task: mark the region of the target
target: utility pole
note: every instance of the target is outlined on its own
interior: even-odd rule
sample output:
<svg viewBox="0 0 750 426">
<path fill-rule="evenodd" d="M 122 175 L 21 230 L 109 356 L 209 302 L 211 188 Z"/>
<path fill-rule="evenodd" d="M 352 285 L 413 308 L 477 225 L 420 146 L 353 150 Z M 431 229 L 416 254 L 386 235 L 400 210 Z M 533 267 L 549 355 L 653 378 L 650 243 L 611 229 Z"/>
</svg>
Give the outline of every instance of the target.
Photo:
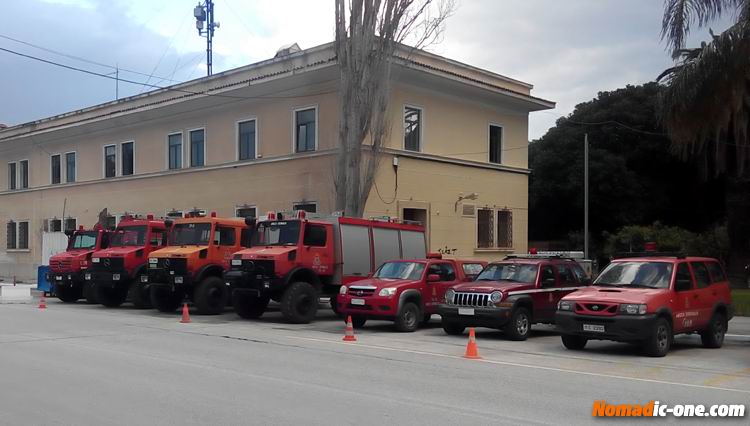
<svg viewBox="0 0 750 426">
<path fill-rule="evenodd" d="M 207 41 L 206 55 L 207 75 L 212 76 L 212 44 L 215 28 L 220 28 L 220 23 L 215 21 L 214 5 L 213 0 L 206 0 L 202 3 L 199 3 L 194 9 L 194 16 L 196 19 L 196 26 L 199 36 L 206 37 Z"/>
<path fill-rule="evenodd" d="M 589 148 L 588 135 L 586 132 L 584 139 L 584 258 L 589 260 Z"/>
</svg>

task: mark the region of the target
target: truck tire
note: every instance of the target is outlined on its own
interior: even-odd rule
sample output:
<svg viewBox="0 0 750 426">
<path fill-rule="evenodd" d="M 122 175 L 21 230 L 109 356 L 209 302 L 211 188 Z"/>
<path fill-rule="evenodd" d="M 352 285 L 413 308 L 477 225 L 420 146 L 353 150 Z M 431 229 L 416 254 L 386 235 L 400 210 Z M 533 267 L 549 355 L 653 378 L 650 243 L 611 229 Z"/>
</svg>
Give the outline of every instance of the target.
<svg viewBox="0 0 750 426">
<path fill-rule="evenodd" d="M 414 332 L 418 327 L 420 322 L 423 318 L 419 308 L 414 302 L 407 302 L 403 304 L 396 317 L 395 324 L 396 329 L 401 332 Z"/>
<path fill-rule="evenodd" d="M 707 348 L 720 348 L 723 344 L 724 339 L 727 327 L 726 326 L 727 321 L 722 313 L 715 313 L 712 317 L 707 327 L 700 335 L 703 346 Z"/>
<path fill-rule="evenodd" d="M 658 318 L 655 322 L 650 336 L 643 344 L 643 348 L 646 355 L 653 357 L 664 357 L 669 352 L 673 338 L 672 333 L 672 329 L 668 321 L 663 318 Z"/>
<path fill-rule="evenodd" d="M 194 299 L 198 314 L 211 315 L 215 315 L 223 313 L 229 301 L 229 289 L 223 280 L 218 277 L 210 276 L 203 279 L 196 287 L 194 291 Z"/>
<path fill-rule="evenodd" d="M 315 317 L 318 306 L 318 294 L 315 288 L 311 284 L 304 282 L 294 282 L 284 292 L 281 299 L 281 311 L 284 318 L 292 323 L 298 323 L 302 324 L 311 322 Z"/>
<path fill-rule="evenodd" d="M 332 310 L 337 317 L 342 318 L 343 318 L 343 315 L 339 312 L 338 308 L 337 295 L 336 297 L 335 295 L 330 297 L 330 305 Z"/>
<path fill-rule="evenodd" d="M 149 286 L 142 283 L 135 279 L 131 284 L 129 290 L 129 298 L 136 309 L 148 309 L 152 307 L 150 297 L 150 293 Z"/>
<path fill-rule="evenodd" d="M 563 334 L 561 337 L 562 342 L 565 347 L 570 350 L 582 350 L 586 346 L 588 339 L 582 336 L 570 335 Z"/>
<path fill-rule="evenodd" d="M 106 307 L 118 307 L 124 303 L 127 297 L 127 291 L 117 288 L 106 288 L 102 286 L 96 286 L 95 288 L 97 300 Z"/>
<path fill-rule="evenodd" d="M 510 340 L 519 341 L 523 341 L 527 339 L 530 332 L 531 324 L 531 318 L 528 309 L 522 307 L 518 307 L 512 313 L 509 323 L 503 328 L 506 335 Z"/>
<path fill-rule="evenodd" d="M 152 306 L 161 312 L 174 312 L 179 306 L 183 298 L 182 294 L 171 291 L 171 289 L 160 286 L 155 286 L 151 285 L 149 295 Z"/>
<path fill-rule="evenodd" d="M 86 300 L 87 304 L 99 304 L 99 301 L 97 297 L 97 292 L 96 288 L 93 283 L 87 282 L 83 284 L 83 295 Z"/>
<path fill-rule="evenodd" d="M 72 303 L 76 301 L 82 297 L 81 291 L 79 288 L 64 286 L 59 287 L 55 286 L 54 291 L 56 296 L 62 301 L 66 303 Z"/>
<path fill-rule="evenodd" d="M 465 326 L 445 321 L 442 321 L 442 327 L 445 333 L 449 335 L 461 335 L 463 334 L 465 330 Z"/>
<path fill-rule="evenodd" d="M 236 313 L 242 318 L 247 319 L 256 319 L 262 316 L 266 309 L 269 302 L 269 298 L 263 298 L 241 292 L 234 292 L 232 295 L 232 303 Z"/>
</svg>

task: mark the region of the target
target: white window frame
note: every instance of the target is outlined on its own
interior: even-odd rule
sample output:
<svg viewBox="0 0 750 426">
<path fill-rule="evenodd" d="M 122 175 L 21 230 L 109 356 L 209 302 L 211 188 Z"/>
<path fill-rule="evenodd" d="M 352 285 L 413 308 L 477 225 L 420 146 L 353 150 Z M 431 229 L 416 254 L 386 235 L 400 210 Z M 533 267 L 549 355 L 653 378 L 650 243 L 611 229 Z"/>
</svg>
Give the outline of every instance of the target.
<svg viewBox="0 0 750 426">
<path fill-rule="evenodd" d="M 256 204 L 248 204 L 246 205 L 239 205 L 235 206 L 235 217 L 240 217 L 238 214 L 238 210 L 243 209 L 247 209 L 254 208 L 256 213 L 256 218 L 260 217 L 259 216 L 259 210 Z"/>
<path fill-rule="evenodd" d="M 120 168 L 119 172 L 120 172 L 119 176 L 133 176 L 137 174 L 136 167 L 136 145 L 135 140 L 129 140 L 118 143 L 118 148 L 120 156 L 120 162 L 119 166 Z M 122 175 L 123 168 L 122 167 L 122 162 L 124 158 L 122 146 L 131 142 L 133 147 L 132 164 L 132 173 L 129 175 Z"/>
<path fill-rule="evenodd" d="M 512 251 L 515 246 L 515 241 L 512 233 L 511 234 L 511 247 L 501 247 L 497 245 L 498 243 L 497 239 L 499 226 L 497 218 L 498 212 L 503 211 L 511 212 L 511 232 L 512 232 L 513 208 L 501 208 L 485 206 L 476 206 L 475 211 L 475 230 L 474 249 L 478 251 Z M 479 247 L 478 244 L 479 230 L 478 232 L 479 224 L 479 210 L 488 210 L 492 212 L 492 218 L 493 222 L 492 235 L 493 246 L 489 247 Z"/>
<path fill-rule="evenodd" d="M 5 222 L 6 226 L 8 222 L 13 222 L 15 227 L 15 249 L 7 249 L 7 241 L 5 252 L 8 253 L 25 253 L 31 251 L 31 220 L 27 219 L 11 219 Z M 27 223 L 27 248 L 23 249 L 19 248 L 20 234 L 20 223 L 24 222 Z"/>
<path fill-rule="evenodd" d="M 292 202 L 292 211 L 297 211 L 296 207 L 302 204 L 311 204 L 315 205 L 316 212 L 314 213 L 316 214 L 320 213 L 319 208 L 319 203 L 316 201 L 300 201 L 296 202 Z"/>
<path fill-rule="evenodd" d="M 64 154 L 58 153 L 53 153 L 49 155 L 50 161 L 50 185 L 60 185 L 65 183 L 63 168 L 64 160 Z M 56 183 L 53 182 L 53 171 L 52 162 L 55 156 L 60 156 L 60 171 L 59 169 L 60 175 L 60 182 Z"/>
<path fill-rule="evenodd" d="M 74 225 L 73 231 L 77 230 L 79 225 L 78 218 L 76 217 L 70 217 L 69 215 L 69 217 L 61 219 L 62 221 L 61 226 L 62 232 L 65 232 L 65 224 L 66 220 L 75 220 L 75 227 Z"/>
<path fill-rule="evenodd" d="M 188 136 L 187 140 L 188 144 L 187 164 L 187 168 L 198 168 L 207 166 L 208 162 L 207 149 L 207 133 L 205 125 L 204 127 L 200 127 L 188 129 L 186 132 Z M 203 142 L 203 150 L 204 160 L 202 166 L 192 166 L 191 157 L 192 159 L 192 144 L 190 136 L 192 132 L 202 130 L 203 130 L 204 137 Z"/>
<path fill-rule="evenodd" d="M 119 176 L 119 155 L 118 144 L 107 144 L 102 147 L 102 175 L 103 179 L 108 179 L 115 178 Z M 108 177 L 106 174 L 106 149 L 111 146 L 115 147 L 115 171 L 114 176 Z"/>
<path fill-rule="evenodd" d="M 401 147 L 404 151 L 421 153 L 425 152 L 425 146 L 424 131 L 426 118 L 425 117 L 425 108 L 419 105 L 407 103 L 405 103 L 402 108 L 401 121 Z M 405 118 L 406 108 L 418 109 L 420 112 L 419 141 L 419 149 L 416 151 L 406 149 L 405 142 Z"/>
<path fill-rule="evenodd" d="M 313 104 L 292 109 L 291 131 L 292 137 L 292 154 L 305 154 L 313 152 L 317 152 L 319 149 L 319 131 L 320 127 L 319 112 L 319 104 Z M 315 113 L 315 146 L 313 151 L 296 152 L 297 142 L 297 132 L 296 113 L 300 111 L 310 110 L 308 109 L 314 109 Z M 256 136 L 257 134 L 257 127 L 256 129 Z"/>
<path fill-rule="evenodd" d="M 260 158 L 258 150 L 258 143 L 259 125 L 257 117 L 254 116 L 239 120 L 235 122 L 235 161 L 247 161 L 254 160 Z M 239 155 L 240 150 L 239 147 L 240 139 L 239 141 L 240 132 L 239 128 L 242 123 L 250 122 L 251 121 L 255 121 L 255 136 L 254 141 L 255 153 L 255 157 L 251 159 L 240 160 Z M 317 125 L 317 114 L 316 116 L 316 127 Z M 316 136 L 316 143 L 317 141 L 317 134 Z M 317 126 L 316 129 L 317 132 Z"/>
<path fill-rule="evenodd" d="M 18 179 L 19 170 L 18 161 L 12 161 L 7 163 L 6 174 L 6 178 L 8 179 L 7 184 L 7 190 L 10 191 L 15 191 L 19 189 L 19 177 Z M 10 167 L 11 163 L 15 165 L 14 175 L 15 187 L 11 189 L 10 183 L 11 185 L 10 176 Z"/>
<path fill-rule="evenodd" d="M 64 220 L 59 218 L 53 217 L 54 218 L 50 218 L 46 219 L 47 223 L 47 227 L 44 232 L 63 232 L 64 230 Z M 60 231 L 50 231 L 50 225 L 51 221 L 60 221 Z"/>
<path fill-rule="evenodd" d="M 488 146 L 487 157 L 487 162 L 491 164 L 496 164 L 500 165 L 504 164 L 505 156 L 504 157 L 505 141 L 505 126 L 499 123 L 495 122 L 489 122 L 487 126 L 487 142 Z M 490 140 L 491 134 L 491 127 L 500 127 L 500 138 L 501 136 L 500 145 L 500 162 L 494 162 L 490 161 L 491 155 L 491 144 Z"/>
<path fill-rule="evenodd" d="M 77 156 L 77 151 L 73 150 L 75 151 L 70 151 L 63 153 L 62 158 L 63 158 L 64 178 L 65 176 L 64 183 L 75 183 L 78 181 L 77 176 L 78 169 Z M 73 175 L 74 180 L 72 182 L 68 180 L 67 169 L 67 158 L 68 154 L 73 154 L 74 158 L 75 168 L 74 177 Z"/>
<path fill-rule="evenodd" d="M 172 170 L 180 170 L 185 168 L 185 131 L 175 131 L 167 134 L 165 141 L 165 154 L 166 152 L 165 161 L 165 170 L 169 171 Z M 172 169 L 170 167 L 170 151 L 169 138 L 174 135 L 181 135 L 180 167 Z M 205 152 L 205 146 L 204 149 Z"/>
<path fill-rule="evenodd" d="M 16 179 L 16 186 L 18 190 L 25 190 L 31 188 L 31 178 L 30 163 L 29 159 L 20 159 L 16 161 L 17 163 L 16 170 L 18 175 Z M 21 167 L 21 163 L 25 161 L 27 165 L 26 167 L 27 177 L 27 186 L 22 188 L 22 184 L 21 177 L 22 179 Z"/>
</svg>

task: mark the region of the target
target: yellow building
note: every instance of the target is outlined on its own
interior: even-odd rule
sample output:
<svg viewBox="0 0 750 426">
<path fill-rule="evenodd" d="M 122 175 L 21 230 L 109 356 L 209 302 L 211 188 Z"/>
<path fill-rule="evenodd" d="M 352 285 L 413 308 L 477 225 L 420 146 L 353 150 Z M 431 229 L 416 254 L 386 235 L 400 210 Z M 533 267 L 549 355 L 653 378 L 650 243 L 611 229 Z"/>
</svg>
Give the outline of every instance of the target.
<svg viewBox="0 0 750 426">
<path fill-rule="evenodd" d="M 170 87 L 0 130 L 0 180 L 0 218 L 7 231 L 0 234 L 0 277 L 31 278 L 43 260 L 45 234 L 81 225 L 92 227 L 102 209 L 107 207 L 113 225 L 125 212 L 160 216 L 199 208 L 223 216 L 263 215 L 266 211 L 298 209 L 330 214 L 334 207 L 333 170 L 337 147 L 339 70 L 331 43 Z M 528 113 L 553 108 L 555 103 L 531 96 L 529 84 L 422 51 L 397 53 L 392 74 L 390 109 L 392 127 L 365 216 L 388 216 L 423 222 L 427 226 L 430 249 L 462 257 L 491 259 L 527 250 L 528 164 Z"/>
</svg>

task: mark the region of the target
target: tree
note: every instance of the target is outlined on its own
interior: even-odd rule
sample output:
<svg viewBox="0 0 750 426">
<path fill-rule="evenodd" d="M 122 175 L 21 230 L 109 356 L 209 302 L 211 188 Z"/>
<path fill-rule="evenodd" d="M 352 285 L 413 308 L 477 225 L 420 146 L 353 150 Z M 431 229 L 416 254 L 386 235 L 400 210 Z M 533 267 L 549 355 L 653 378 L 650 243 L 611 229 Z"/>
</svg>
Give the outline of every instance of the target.
<svg viewBox="0 0 750 426">
<path fill-rule="evenodd" d="M 391 127 L 387 116 L 388 106 L 390 73 L 395 51 L 407 41 L 415 48 L 421 48 L 432 43 L 439 37 L 445 21 L 453 9 L 453 0 L 335 0 L 336 35 L 335 48 L 340 69 L 339 151 L 334 169 L 334 181 L 336 210 L 342 210 L 349 216 L 362 216 L 365 204 L 373 184 L 380 158 L 379 153 Z M 363 164 L 363 148 L 366 144 L 369 154 Z"/>
<path fill-rule="evenodd" d="M 685 157 L 695 158 L 702 162 L 704 174 L 726 175 L 726 193 L 727 224 L 731 238 L 732 254 L 730 269 L 737 276 L 741 275 L 741 267 L 750 256 L 750 183 L 748 166 L 750 162 L 750 77 L 750 0 L 666 0 L 662 26 L 662 38 L 667 41 L 676 65 L 657 78 L 665 84 L 660 104 L 660 115 L 675 150 Z M 704 28 L 722 16 L 733 16 L 732 25 L 718 36 L 711 31 L 711 39 L 698 48 L 686 49 L 686 39 L 693 25 Z"/>
</svg>

